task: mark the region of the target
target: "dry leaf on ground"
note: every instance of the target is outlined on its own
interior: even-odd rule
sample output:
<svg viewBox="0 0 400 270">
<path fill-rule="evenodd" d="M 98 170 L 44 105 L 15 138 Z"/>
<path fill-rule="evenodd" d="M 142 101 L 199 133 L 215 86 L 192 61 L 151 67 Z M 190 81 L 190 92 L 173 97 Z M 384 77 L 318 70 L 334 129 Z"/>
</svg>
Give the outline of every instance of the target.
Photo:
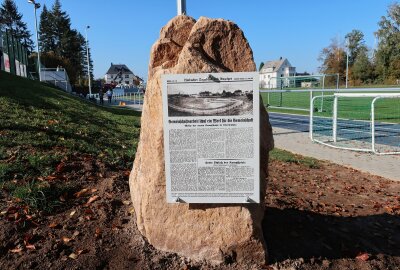
<svg viewBox="0 0 400 270">
<path fill-rule="evenodd" d="M 66 237 L 62 237 L 62 239 L 64 243 L 69 243 L 72 239 L 73 241 L 73 239 Z"/>
<path fill-rule="evenodd" d="M 47 227 L 51 228 L 55 228 L 59 226 L 59 224 L 55 222 L 53 222 Z"/>
<path fill-rule="evenodd" d="M 74 196 L 77 198 L 81 197 L 85 195 L 89 192 L 89 189 L 85 188 L 81 190 L 80 191 L 75 193 Z"/>
<path fill-rule="evenodd" d="M 369 258 L 369 254 L 367 253 L 360 253 L 360 254 L 356 256 L 356 259 L 364 261 L 367 261 Z"/>
<path fill-rule="evenodd" d="M 74 253 L 71 253 L 68 257 L 75 260 L 76 259 L 78 258 L 78 255 Z"/>
<path fill-rule="evenodd" d="M 25 247 L 30 250 L 36 250 L 36 247 L 34 245 L 30 244 L 28 245 L 25 246 Z"/>
<path fill-rule="evenodd" d="M 90 197 L 87 203 L 85 204 L 86 206 L 92 203 L 100 198 L 98 195 L 97 195 Z"/>
</svg>

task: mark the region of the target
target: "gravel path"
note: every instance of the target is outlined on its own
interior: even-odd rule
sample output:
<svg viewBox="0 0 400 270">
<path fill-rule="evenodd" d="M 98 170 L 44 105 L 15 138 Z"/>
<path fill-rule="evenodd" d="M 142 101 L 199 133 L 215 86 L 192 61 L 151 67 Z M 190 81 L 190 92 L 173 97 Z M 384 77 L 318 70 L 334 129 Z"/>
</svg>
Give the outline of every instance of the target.
<svg viewBox="0 0 400 270">
<path fill-rule="evenodd" d="M 387 178 L 393 180 L 400 181 L 400 156 L 396 155 L 388 156 L 382 156 L 366 153 L 335 149 L 315 143 L 311 142 L 308 136 L 308 133 L 273 127 L 273 130 L 275 142 L 275 147 L 306 156 L 313 157 L 322 160 L 327 160 L 334 163 L 354 168 L 358 170 Z"/>
</svg>

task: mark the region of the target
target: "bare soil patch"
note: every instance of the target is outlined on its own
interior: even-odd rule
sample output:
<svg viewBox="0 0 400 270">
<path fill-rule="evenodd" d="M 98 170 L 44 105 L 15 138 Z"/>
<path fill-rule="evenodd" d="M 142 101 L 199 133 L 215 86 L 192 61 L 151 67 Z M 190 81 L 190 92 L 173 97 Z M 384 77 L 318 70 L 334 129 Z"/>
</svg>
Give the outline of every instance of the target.
<svg viewBox="0 0 400 270">
<path fill-rule="evenodd" d="M 266 214 L 263 226 L 270 256 L 270 265 L 259 266 L 239 265 L 229 259 L 223 266 L 214 267 L 202 262 L 194 262 L 175 254 L 167 253 L 155 250 L 140 234 L 136 228 L 133 209 L 130 200 L 128 181 L 129 171 L 108 167 L 90 158 L 77 157 L 67 161 L 64 165 L 66 169 L 53 181 L 75 181 L 74 189 L 69 191 L 59 200 L 64 202 L 51 213 L 35 212 L 10 196 L 4 187 L 0 192 L 0 269 L 271 269 L 399 269 L 400 259 L 400 183 L 391 181 L 327 162 L 302 162 L 299 157 L 282 161 L 274 158 L 270 163 L 270 176 L 266 201 Z"/>
<path fill-rule="evenodd" d="M 400 183 L 327 162 L 319 162 L 319 168 L 309 168 L 301 164 L 272 161 L 271 166 L 270 178 L 266 200 L 266 217 L 264 221 L 264 231 L 270 254 L 270 262 L 278 266 L 297 266 L 293 269 L 399 269 L 400 263 Z"/>
</svg>

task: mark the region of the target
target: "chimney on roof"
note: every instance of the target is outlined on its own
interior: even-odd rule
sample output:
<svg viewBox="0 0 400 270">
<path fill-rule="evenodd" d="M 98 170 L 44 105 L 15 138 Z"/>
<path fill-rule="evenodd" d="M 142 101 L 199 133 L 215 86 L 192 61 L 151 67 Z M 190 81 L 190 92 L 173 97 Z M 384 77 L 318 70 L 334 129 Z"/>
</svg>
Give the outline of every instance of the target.
<svg viewBox="0 0 400 270">
<path fill-rule="evenodd" d="M 282 57 L 280 57 L 280 60 L 282 60 Z"/>
</svg>

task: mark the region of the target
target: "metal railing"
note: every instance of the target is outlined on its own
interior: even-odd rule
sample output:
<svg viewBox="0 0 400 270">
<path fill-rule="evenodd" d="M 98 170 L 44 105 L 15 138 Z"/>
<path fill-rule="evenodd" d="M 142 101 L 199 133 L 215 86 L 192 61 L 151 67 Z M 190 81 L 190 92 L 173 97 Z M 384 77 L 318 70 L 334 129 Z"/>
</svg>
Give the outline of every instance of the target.
<svg viewBox="0 0 400 270">
<path fill-rule="evenodd" d="M 351 88 L 325 89 L 321 88 L 315 89 L 296 89 L 276 90 L 272 90 L 260 89 L 260 93 L 263 99 L 264 104 L 267 108 L 280 111 L 281 110 L 310 112 L 310 107 L 313 97 L 317 96 L 332 95 L 336 93 L 400 93 L 400 88 L 394 87 L 389 88 Z M 321 110 L 324 105 L 324 98 L 322 98 L 320 103 L 318 104 L 319 108 L 312 108 L 314 109 Z"/>
<path fill-rule="evenodd" d="M 400 93 L 356 93 L 337 93 L 333 95 L 326 96 L 317 96 L 313 98 L 310 107 L 310 121 L 309 125 L 310 139 L 313 141 L 333 148 L 366 152 L 370 152 L 381 155 L 400 154 Z M 327 105 L 322 112 L 313 110 L 321 100 L 325 98 Z"/>
<path fill-rule="evenodd" d="M 72 90 L 71 84 L 70 84 L 68 75 L 65 69 L 61 68 L 41 68 L 41 75 L 42 81 L 49 82 L 62 89 L 63 89 L 68 92 L 71 92 Z"/>
<path fill-rule="evenodd" d="M 142 92 L 134 92 L 130 93 L 113 93 L 112 98 L 115 102 L 121 101 L 126 103 L 126 105 L 136 107 L 134 108 L 140 109 L 142 108 L 144 100 L 144 93 Z M 98 92 L 97 94 L 93 94 L 93 96 L 96 100 L 100 100 Z M 108 99 L 106 92 L 103 96 L 104 101 Z"/>
<path fill-rule="evenodd" d="M 266 77 L 270 75 L 264 74 L 260 74 L 260 89 L 270 90 L 301 89 L 317 88 L 324 89 L 339 89 L 339 82 L 340 78 L 339 74 L 324 74 L 295 76 L 273 77 Z"/>
</svg>

